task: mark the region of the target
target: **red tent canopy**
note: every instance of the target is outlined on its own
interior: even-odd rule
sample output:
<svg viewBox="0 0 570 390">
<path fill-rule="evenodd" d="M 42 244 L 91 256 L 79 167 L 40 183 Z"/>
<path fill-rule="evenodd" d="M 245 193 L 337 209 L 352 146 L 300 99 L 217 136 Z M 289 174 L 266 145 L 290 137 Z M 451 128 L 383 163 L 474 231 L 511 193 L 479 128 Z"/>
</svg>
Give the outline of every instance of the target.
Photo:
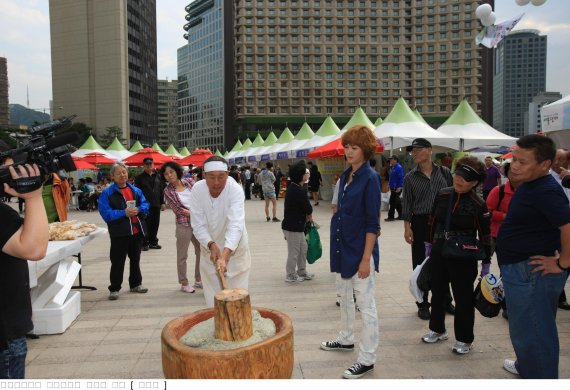
<svg viewBox="0 0 570 390">
<path fill-rule="evenodd" d="M 203 166 L 205 160 L 214 155 L 208 150 L 202 149 L 198 149 L 194 151 L 189 155 L 180 160 L 176 161 L 178 163 L 183 166 L 186 166 L 192 164 L 199 167 Z"/>
<path fill-rule="evenodd" d="M 94 170 L 98 170 L 98 168 L 94 165 L 88 162 L 87 162 L 80 158 L 73 158 L 75 166 L 77 170 L 87 169 Z"/>
<path fill-rule="evenodd" d="M 83 157 L 80 160 L 91 164 L 102 165 L 110 165 L 115 163 L 117 159 L 113 159 L 108 157 L 104 154 L 99 152 L 90 152 L 92 153 L 88 153 Z"/>
<path fill-rule="evenodd" d="M 171 160 L 170 156 L 164 155 L 151 148 L 144 148 L 139 150 L 134 154 L 124 159 L 123 161 L 126 165 L 133 166 L 140 166 L 144 165 L 142 161 L 146 158 L 153 158 L 155 166 L 159 166 Z"/>
<path fill-rule="evenodd" d="M 342 139 L 338 138 L 308 153 L 308 159 L 323 158 L 331 158 L 340 157 L 344 156 L 344 147 L 342 144 Z M 384 149 L 383 145 L 377 144 L 376 149 L 376 153 L 383 153 Z"/>
</svg>

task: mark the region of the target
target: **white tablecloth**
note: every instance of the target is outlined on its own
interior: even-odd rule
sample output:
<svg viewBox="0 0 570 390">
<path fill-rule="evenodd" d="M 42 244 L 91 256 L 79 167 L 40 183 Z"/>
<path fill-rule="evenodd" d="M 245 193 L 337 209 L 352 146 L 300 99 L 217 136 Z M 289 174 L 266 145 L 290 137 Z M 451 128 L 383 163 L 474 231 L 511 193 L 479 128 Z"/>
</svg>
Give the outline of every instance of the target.
<svg viewBox="0 0 570 390">
<path fill-rule="evenodd" d="M 49 241 L 46 256 L 42 259 L 38 261 L 28 261 L 30 280 L 30 288 L 36 287 L 38 275 L 44 270 L 48 268 L 52 265 L 73 255 L 76 255 L 81 252 L 83 246 L 93 239 L 107 233 L 107 229 L 103 228 L 99 228 L 85 237 L 81 237 L 75 240 L 57 241 Z"/>
</svg>

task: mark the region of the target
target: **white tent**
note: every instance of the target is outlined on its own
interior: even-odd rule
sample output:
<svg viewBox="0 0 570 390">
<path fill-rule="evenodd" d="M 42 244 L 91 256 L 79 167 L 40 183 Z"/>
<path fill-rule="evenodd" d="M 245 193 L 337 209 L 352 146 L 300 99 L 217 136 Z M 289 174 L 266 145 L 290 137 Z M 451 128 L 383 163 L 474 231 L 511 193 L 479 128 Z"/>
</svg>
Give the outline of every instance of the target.
<svg viewBox="0 0 570 390">
<path fill-rule="evenodd" d="M 570 95 L 569 95 L 561 99 L 552 103 L 543 106 L 541 110 L 541 118 L 542 130 L 548 137 L 553 139 L 559 148 L 570 148 Z"/>
<path fill-rule="evenodd" d="M 453 141 L 447 145 L 453 149 L 463 151 L 485 146 L 504 146 L 509 147 L 516 143 L 516 138 L 507 135 L 501 132 L 496 130 L 480 118 L 471 107 L 466 100 L 463 100 L 446 122 L 436 130 L 443 135 L 453 139 Z"/>
<path fill-rule="evenodd" d="M 449 147 L 450 141 L 448 137 L 441 134 L 429 126 L 418 114 L 411 110 L 403 98 L 399 98 L 389 114 L 379 126 L 374 129 L 376 137 L 381 140 L 386 150 L 392 150 L 410 145 L 415 138 L 424 138 L 429 140 L 433 145 Z"/>
</svg>

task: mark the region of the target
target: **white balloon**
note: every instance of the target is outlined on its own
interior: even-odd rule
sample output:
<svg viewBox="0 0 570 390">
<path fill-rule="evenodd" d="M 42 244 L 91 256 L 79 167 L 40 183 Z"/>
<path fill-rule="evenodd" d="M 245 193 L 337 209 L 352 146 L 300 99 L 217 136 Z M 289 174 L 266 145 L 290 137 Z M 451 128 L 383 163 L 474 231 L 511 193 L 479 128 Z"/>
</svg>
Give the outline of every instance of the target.
<svg viewBox="0 0 570 390">
<path fill-rule="evenodd" d="M 546 1 L 547 0 L 531 0 L 532 4 L 535 6 L 539 6 L 543 5 Z"/>
<path fill-rule="evenodd" d="M 491 14 L 492 10 L 492 8 L 490 4 L 481 4 L 483 5 L 478 6 L 475 13 L 477 17 L 481 19 Z"/>
<path fill-rule="evenodd" d="M 482 22 L 483 26 L 490 26 L 494 24 L 496 20 L 496 16 L 494 12 L 491 13 L 491 14 L 481 19 L 481 24 Z"/>
<path fill-rule="evenodd" d="M 532 0 L 516 0 L 514 1 L 518 4 L 516 5 L 523 6 L 529 4 L 529 2 Z"/>
</svg>

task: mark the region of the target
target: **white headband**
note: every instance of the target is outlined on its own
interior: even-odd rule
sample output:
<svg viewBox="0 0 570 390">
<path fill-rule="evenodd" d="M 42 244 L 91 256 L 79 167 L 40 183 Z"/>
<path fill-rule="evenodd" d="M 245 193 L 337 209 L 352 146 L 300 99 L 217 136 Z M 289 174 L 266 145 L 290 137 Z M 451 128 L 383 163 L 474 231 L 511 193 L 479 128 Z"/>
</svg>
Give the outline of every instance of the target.
<svg viewBox="0 0 570 390">
<path fill-rule="evenodd" d="M 211 161 L 204 164 L 204 172 L 219 171 L 228 171 L 228 166 L 225 162 L 219 161 Z"/>
</svg>

